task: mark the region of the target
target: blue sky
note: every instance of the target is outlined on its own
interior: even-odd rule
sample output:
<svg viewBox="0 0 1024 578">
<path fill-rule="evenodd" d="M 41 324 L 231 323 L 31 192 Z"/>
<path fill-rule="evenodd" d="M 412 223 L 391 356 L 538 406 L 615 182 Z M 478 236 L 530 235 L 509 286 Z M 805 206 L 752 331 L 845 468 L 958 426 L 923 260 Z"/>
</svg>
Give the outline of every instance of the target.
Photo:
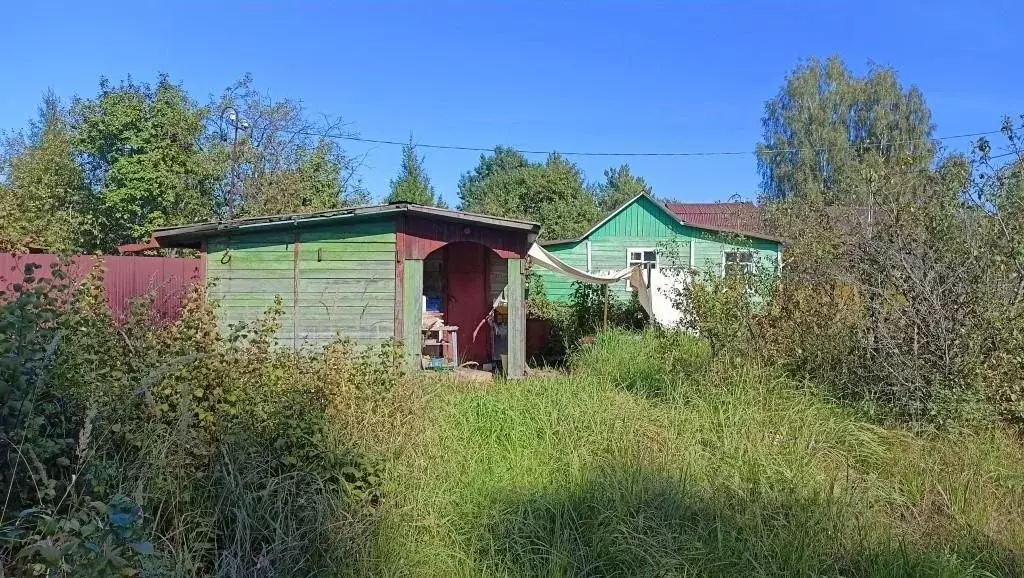
<svg viewBox="0 0 1024 578">
<path fill-rule="evenodd" d="M 1024 113 L 1024 80 L 1019 67 L 1019 24 L 1024 16 L 1022 2 L 790 2 L 610 3 L 496 2 L 352 3 L 322 2 L 9 2 L 1 11 L 0 49 L 6 55 L 0 92 L 0 129 L 24 127 L 48 87 L 63 96 L 96 94 L 98 78 L 151 80 L 164 71 L 203 102 L 248 72 L 270 96 L 300 98 L 311 113 L 343 117 L 362 137 L 434 143 L 490 147 L 500 143 L 527 149 L 574 151 L 750 151 L 759 140 L 763 102 L 776 94 L 786 74 L 804 57 L 838 54 L 859 72 L 871 61 L 897 68 L 904 83 L 920 86 L 932 110 L 938 136 L 994 130 L 1004 115 Z M 759 181 L 753 156 L 682 158 L 574 158 L 590 180 L 600 180 L 604 168 L 626 161 L 652 184 L 657 196 L 697 201 L 756 196 Z M 458 176 L 476 165 L 479 153 L 421 149 L 435 187 L 454 205 Z M 366 156 L 362 183 L 377 197 L 384 195 L 399 163 L 399 147 L 344 143 L 351 153 Z M 950 141 L 954 149 L 967 141 Z"/>
</svg>

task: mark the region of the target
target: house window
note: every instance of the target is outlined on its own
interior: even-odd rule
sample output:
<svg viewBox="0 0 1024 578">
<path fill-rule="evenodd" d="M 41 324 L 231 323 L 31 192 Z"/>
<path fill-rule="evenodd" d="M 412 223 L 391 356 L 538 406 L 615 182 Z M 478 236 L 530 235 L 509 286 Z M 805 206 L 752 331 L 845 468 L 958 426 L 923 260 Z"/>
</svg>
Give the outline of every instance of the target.
<svg viewBox="0 0 1024 578">
<path fill-rule="evenodd" d="M 645 269 L 652 269 L 657 268 L 657 255 L 655 250 L 642 248 L 638 249 L 630 248 L 627 253 L 627 267 L 638 265 Z"/>
<path fill-rule="evenodd" d="M 750 274 L 754 272 L 754 255 L 752 251 L 728 251 L 724 253 L 724 274 Z"/>
<path fill-rule="evenodd" d="M 657 268 L 657 253 L 655 249 L 649 248 L 629 248 L 627 251 L 627 267 L 639 266 L 646 271 L 644 278 L 646 279 L 648 287 L 650 286 L 650 271 Z M 627 289 L 630 288 L 628 277 L 624 282 Z"/>
</svg>

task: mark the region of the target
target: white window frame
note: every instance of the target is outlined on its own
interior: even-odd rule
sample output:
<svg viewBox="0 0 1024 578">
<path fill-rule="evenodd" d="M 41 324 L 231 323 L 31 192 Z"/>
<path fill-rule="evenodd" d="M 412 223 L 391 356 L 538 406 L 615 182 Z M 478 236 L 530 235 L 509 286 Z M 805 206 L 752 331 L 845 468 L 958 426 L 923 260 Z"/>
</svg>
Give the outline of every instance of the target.
<svg viewBox="0 0 1024 578">
<path fill-rule="evenodd" d="M 653 269 L 660 269 L 660 253 L 656 248 L 650 247 L 642 247 L 638 248 L 634 247 L 630 247 L 626 249 L 626 268 L 630 267 L 635 264 L 646 263 L 642 260 L 637 263 L 632 263 L 631 254 L 634 252 L 646 252 L 653 252 L 655 256 L 654 265 Z M 625 279 L 625 288 L 630 289 L 629 279 Z"/>
<path fill-rule="evenodd" d="M 658 251 L 656 248 L 648 247 L 644 247 L 640 248 L 626 248 L 626 267 L 629 267 L 636 263 L 632 263 L 631 254 L 634 252 L 640 252 L 641 254 L 645 252 L 653 252 L 655 256 L 654 267 L 656 269 L 660 268 L 660 256 Z M 642 260 L 635 264 L 648 262 Z"/>
<path fill-rule="evenodd" d="M 734 253 L 739 254 L 744 253 L 750 255 L 750 263 L 740 263 L 747 266 L 746 271 L 747 273 L 752 274 L 756 272 L 756 264 L 758 252 L 753 249 L 729 248 L 731 249 L 723 249 L 722 253 L 721 268 L 721 275 L 723 278 L 726 274 L 728 265 L 727 258 L 728 254 Z"/>
</svg>

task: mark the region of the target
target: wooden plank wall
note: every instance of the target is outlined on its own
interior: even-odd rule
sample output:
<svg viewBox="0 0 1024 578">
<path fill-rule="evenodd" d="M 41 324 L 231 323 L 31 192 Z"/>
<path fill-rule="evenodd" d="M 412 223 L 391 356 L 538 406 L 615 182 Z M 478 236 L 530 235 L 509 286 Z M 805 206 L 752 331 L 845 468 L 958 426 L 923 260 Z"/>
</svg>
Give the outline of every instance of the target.
<svg viewBox="0 0 1024 578">
<path fill-rule="evenodd" d="M 477 225 L 416 217 L 408 217 L 405 221 L 405 238 L 400 251 L 400 258 L 417 259 L 424 259 L 432 252 L 448 243 L 468 241 L 478 243 L 487 247 L 503 258 L 513 258 L 525 255 L 527 250 L 527 236 L 524 232 L 493 229 Z"/>
<path fill-rule="evenodd" d="M 651 248 L 659 251 L 659 266 L 663 268 L 671 267 L 718 271 L 722 269 L 724 252 L 747 247 L 736 247 L 728 235 L 682 225 L 646 198 L 642 198 L 590 235 L 591 272 L 607 272 L 620 270 L 627 266 L 627 248 Z M 545 247 L 554 255 L 569 264 L 582 270 L 586 269 L 586 241 Z M 571 295 L 571 278 L 544 270 L 540 273 L 544 278 L 546 295 L 553 301 L 567 301 Z M 749 246 L 756 252 L 759 262 L 772 267 L 777 261 L 781 246 L 775 241 L 749 239 Z M 610 285 L 612 292 L 624 297 L 629 295 L 628 285 L 624 282 Z M 662 248 L 670 243 L 678 252 L 672 260 Z"/>
<path fill-rule="evenodd" d="M 372 221 L 304 230 L 301 235 L 298 269 L 298 295 L 297 334 L 301 344 L 326 344 L 339 334 L 365 344 L 378 343 L 395 336 L 395 295 L 396 287 L 395 228 L 393 220 Z"/>
<path fill-rule="evenodd" d="M 526 359 L 526 311 L 523 260 L 519 259 L 507 259 L 507 265 L 508 281 L 507 292 L 509 316 L 508 321 L 508 365 L 506 372 L 509 378 L 520 378 L 525 375 Z"/>
<path fill-rule="evenodd" d="M 488 304 L 492 305 L 499 296 L 505 291 L 508 280 L 508 270 L 506 260 L 500 257 L 492 252 L 488 252 L 487 258 L 488 268 L 487 291 L 488 289 Z"/>
<path fill-rule="evenodd" d="M 569 300 L 572 294 L 572 287 L 573 279 L 569 277 L 535 265 L 533 269 L 541 276 L 544 287 L 545 293 L 550 300 L 558 302 L 564 302 Z M 586 242 L 577 242 L 575 243 L 568 243 L 545 247 L 549 252 L 567 264 L 580 270 L 587 271 Z"/>
<path fill-rule="evenodd" d="M 407 259 L 403 263 L 403 278 L 402 283 L 403 305 L 403 325 L 404 331 L 403 340 L 410 369 L 416 370 L 420 369 L 419 362 L 421 355 L 422 294 L 424 265 L 424 260 Z"/>
<path fill-rule="evenodd" d="M 220 319 L 223 327 L 241 321 L 251 321 L 264 312 L 279 294 L 283 299 L 285 312 L 278 338 L 279 344 L 302 348 L 322 345 L 339 336 L 349 337 L 361 344 L 379 343 L 394 336 L 395 324 L 395 227 L 392 219 L 313 228 L 300 232 L 278 232 L 254 233 L 227 238 L 213 239 L 208 242 L 207 276 L 216 283 L 209 298 L 220 301 Z"/>
<path fill-rule="evenodd" d="M 222 330 L 227 330 L 232 325 L 251 322 L 264 313 L 273 303 L 276 296 L 282 297 L 284 314 L 281 320 L 282 326 L 277 336 L 280 345 L 293 346 L 294 290 L 294 232 L 269 232 L 264 234 L 210 239 L 207 243 L 207 278 L 212 284 L 208 292 L 208 299 L 219 303 L 218 318 Z"/>
</svg>

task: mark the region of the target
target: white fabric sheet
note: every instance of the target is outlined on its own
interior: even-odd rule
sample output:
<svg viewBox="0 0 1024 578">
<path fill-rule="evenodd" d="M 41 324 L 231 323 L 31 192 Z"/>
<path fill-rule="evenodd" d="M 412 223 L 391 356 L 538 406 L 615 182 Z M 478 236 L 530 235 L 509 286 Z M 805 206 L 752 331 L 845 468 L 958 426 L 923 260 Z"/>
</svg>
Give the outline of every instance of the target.
<svg viewBox="0 0 1024 578">
<path fill-rule="evenodd" d="M 629 267 L 610 274 L 594 274 L 574 268 L 548 252 L 541 246 L 535 243 L 529 248 L 528 255 L 532 263 L 581 282 L 606 285 L 628 279 L 629 286 L 637 291 L 639 302 L 653 321 L 654 318 L 651 293 L 645 282 L 642 269 L 636 266 Z"/>
</svg>

